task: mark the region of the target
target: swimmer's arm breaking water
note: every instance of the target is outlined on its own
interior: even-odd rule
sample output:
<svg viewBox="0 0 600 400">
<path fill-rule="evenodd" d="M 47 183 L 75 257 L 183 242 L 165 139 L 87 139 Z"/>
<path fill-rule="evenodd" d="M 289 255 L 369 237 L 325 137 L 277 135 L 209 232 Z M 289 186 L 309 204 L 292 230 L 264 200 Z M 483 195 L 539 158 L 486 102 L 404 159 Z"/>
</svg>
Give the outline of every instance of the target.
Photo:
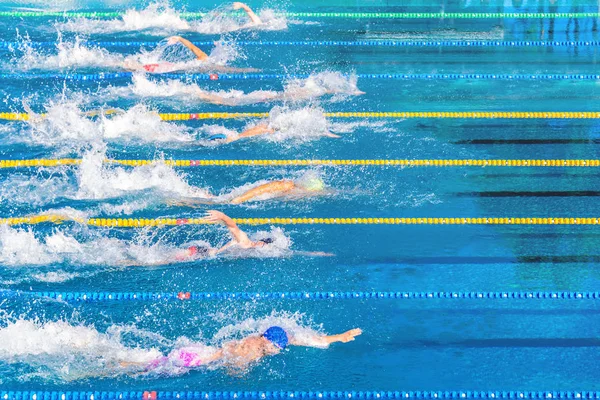
<svg viewBox="0 0 600 400">
<path fill-rule="evenodd" d="M 215 210 L 208 210 L 205 219 L 212 223 L 217 223 L 221 222 L 225 224 L 236 243 L 242 246 L 249 247 L 252 243 L 249 239 L 246 233 L 243 232 L 232 219 L 223 213 Z"/>
<path fill-rule="evenodd" d="M 251 20 L 253 22 L 251 23 L 246 26 L 259 25 L 263 23 L 261 19 L 256 15 L 250 7 L 243 3 L 239 2 L 234 2 L 233 5 L 233 9 L 236 10 L 243 9 Z"/>
<path fill-rule="evenodd" d="M 290 180 L 282 180 L 278 181 L 270 182 L 257 186 L 249 190 L 243 194 L 231 200 L 230 204 L 240 204 L 251 200 L 262 195 L 266 195 L 267 194 L 275 196 L 281 196 L 290 192 L 296 188 L 296 186 L 294 182 Z"/>
<path fill-rule="evenodd" d="M 260 124 L 245 130 L 236 137 L 229 139 L 228 142 L 238 140 L 244 138 L 262 135 L 267 134 L 274 134 L 276 129 L 270 128 L 268 124 L 264 123 L 260 123 Z"/>
<path fill-rule="evenodd" d="M 324 335 L 311 337 L 304 340 L 298 338 L 292 337 L 290 341 L 290 345 L 309 347 L 314 347 L 329 346 L 330 344 L 338 342 L 343 343 L 347 343 L 355 340 L 355 337 L 362 334 L 362 329 L 356 328 L 347 331 L 343 333 L 335 335 Z"/>
<path fill-rule="evenodd" d="M 168 39 L 168 43 L 171 44 L 180 43 L 190 50 L 197 58 L 199 60 L 203 61 L 209 59 L 208 55 L 188 40 L 182 37 L 178 36 L 173 36 Z"/>
</svg>

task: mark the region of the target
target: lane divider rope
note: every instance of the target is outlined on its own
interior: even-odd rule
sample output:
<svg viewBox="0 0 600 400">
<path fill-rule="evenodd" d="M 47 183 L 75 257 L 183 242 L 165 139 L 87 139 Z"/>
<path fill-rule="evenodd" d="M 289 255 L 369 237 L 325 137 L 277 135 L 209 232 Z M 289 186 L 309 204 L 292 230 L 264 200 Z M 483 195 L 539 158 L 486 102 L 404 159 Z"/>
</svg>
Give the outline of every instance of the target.
<svg viewBox="0 0 600 400">
<path fill-rule="evenodd" d="M 229 43 L 239 46 L 285 46 L 318 47 L 342 46 L 355 47 L 470 47 L 591 47 L 600 46 L 600 41 L 595 40 L 581 41 L 524 41 L 520 40 L 512 41 L 480 40 L 445 40 L 409 41 L 382 40 L 340 41 L 237 41 Z M 120 41 L 88 41 L 81 44 L 94 47 L 149 47 L 156 46 L 161 42 L 141 41 L 124 42 Z M 18 48 L 25 45 L 36 48 L 45 47 L 56 47 L 58 42 L 0 42 L 0 49 L 13 48 Z M 197 46 L 214 46 L 214 41 L 193 42 Z M 226 45 L 230 42 L 220 42 Z"/>
<path fill-rule="evenodd" d="M 600 81 L 600 74 L 501 74 L 479 73 L 471 73 L 469 74 L 354 74 L 358 79 L 399 80 L 457 80 L 461 79 L 478 80 L 512 80 L 553 81 L 557 80 L 564 81 Z M 123 72 L 107 73 L 103 72 L 91 74 L 67 73 L 12 73 L 0 74 L 0 79 L 7 80 L 32 79 L 54 79 L 72 81 L 88 81 L 92 82 L 122 79 L 129 79 L 135 74 L 131 72 Z M 311 75 L 305 74 L 260 74 L 256 73 L 248 74 L 196 74 L 174 73 L 153 74 L 165 78 L 184 80 L 188 82 L 212 80 L 264 80 L 305 79 Z"/>
<path fill-rule="evenodd" d="M 251 300 L 284 299 L 300 300 L 307 299 L 327 299 L 331 300 L 340 299 L 432 299 L 520 299 L 527 300 L 542 299 L 565 300 L 581 300 L 600 299 L 600 292 L 543 291 L 498 291 L 494 292 L 480 291 L 459 292 L 445 291 L 416 292 L 410 291 L 389 292 L 341 291 L 306 292 L 298 291 L 266 292 L 113 292 L 32 292 L 5 290 L 0 292 L 0 298 L 44 298 L 68 301 L 108 301 L 135 300 L 139 301 L 178 300 L 182 301 L 191 300 Z"/>
<path fill-rule="evenodd" d="M 584 111 L 566 112 L 535 112 L 511 111 L 507 112 L 497 111 L 464 111 L 458 112 L 455 111 L 451 112 L 326 112 L 322 114 L 329 118 L 376 118 L 425 119 L 600 119 L 600 112 L 588 112 Z M 162 120 L 173 121 L 181 120 L 182 121 L 212 119 L 260 118 L 265 118 L 269 117 L 269 112 L 218 112 L 206 113 L 203 112 L 199 113 L 160 113 L 159 115 Z M 26 113 L 0 112 L 0 120 L 24 121 L 28 121 L 30 116 Z M 43 117 L 47 114 L 38 114 L 37 116 Z"/>
<path fill-rule="evenodd" d="M 287 218 L 283 217 L 275 217 L 271 218 L 232 218 L 237 224 L 246 225 L 596 225 L 600 224 L 600 218 L 596 217 L 402 217 L 398 218 L 390 217 L 361 217 L 357 218 L 337 217 L 316 218 L 302 217 Z M 52 223 L 59 224 L 64 222 L 73 221 L 91 226 L 106 227 L 122 227 L 126 228 L 153 227 L 212 224 L 203 218 L 187 218 L 183 217 L 167 218 L 94 218 L 81 219 L 59 214 L 48 214 L 35 216 L 0 218 L 0 224 L 13 225 L 32 225 L 44 223 Z"/>
<path fill-rule="evenodd" d="M 596 18 L 600 17 L 600 13 L 594 12 L 534 13 L 519 12 L 521 13 L 503 12 L 488 13 L 446 12 L 363 12 L 277 12 L 273 15 L 291 18 L 341 18 L 364 19 L 500 19 L 529 19 L 552 18 Z M 122 11 L 108 12 L 62 12 L 40 11 L 1 11 L 0 17 L 58 17 L 71 18 L 75 17 L 92 18 L 114 18 L 121 17 L 126 13 Z M 182 12 L 177 15 L 181 18 L 200 18 L 207 14 L 203 12 Z"/>
<path fill-rule="evenodd" d="M 198 400 L 273 399 L 412 399 L 451 399 L 455 400 L 464 399 L 533 399 L 537 400 L 562 399 L 578 399 L 591 400 L 600 398 L 600 391 L 554 391 L 550 390 L 538 391 L 360 391 L 356 390 L 344 391 L 243 391 L 130 391 L 32 391 L 0 391 L 0 400 Z"/>
<path fill-rule="evenodd" d="M 281 166 L 386 166 L 409 167 L 600 167 L 600 159 L 338 159 L 334 160 L 328 159 L 299 159 L 277 160 L 268 159 L 262 160 L 157 160 L 125 160 L 105 159 L 104 163 L 135 167 L 147 165 L 160 164 L 175 167 L 224 166 L 241 166 L 258 167 Z M 25 160 L 0 160 L 0 168 L 41 167 L 53 167 L 79 165 L 83 161 L 80 159 L 29 159 Z"/>
</svg>

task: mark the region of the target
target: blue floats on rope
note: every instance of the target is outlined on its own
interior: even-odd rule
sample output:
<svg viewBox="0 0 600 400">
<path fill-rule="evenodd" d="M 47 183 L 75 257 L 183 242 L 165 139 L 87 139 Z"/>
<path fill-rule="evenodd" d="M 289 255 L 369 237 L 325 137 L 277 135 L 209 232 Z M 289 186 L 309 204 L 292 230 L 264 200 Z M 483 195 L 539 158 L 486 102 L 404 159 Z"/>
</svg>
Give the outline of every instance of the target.
<svg viewBox="0 0 600 400">
<path fill-rule="evenodd" d="M 478 41 L 450 40 L 406 41 L 372 40 L 374 41 L 239 41 L 235 42 L 236 45 L 247 46 L 286 46 L 321 47 L 339 46 L 356 47 L 510 47 L 591 47 L 600 45 L 600 41 L 590 40 L 592 41 L 496 41 L 492 40 Z M 154 47 L 161 42 L 143 42 L 139 41 L 129 42 L 123 42 L 92 41 L 81 43 L 87 46 L 104 47 Z M 56 47 L 57 42 L 29 42 L 25 45 L 36 48 L 51 47 Z M 0 49 L 18 48 L 26 44 L 19 42 L 0 42 Z M 205 42 L 195 42 L 194 44 L 198 46 L 213 46 L 214 42 L 207 41 Z"/>
<path fill-rule="evenodd" d="M 278 399 L 360 399 L 368 400 L 387 399 L 420 399 L 443 400 L 478 399 L 508 399 L 515 400 L 524 399 L 547 400 L 554 399 L 585 400 L 600 399 L 600 392 L 596 391 L 320 391 L 313 391 L 121 391 L 0 391 L 0 400 L 197 400 Z"/>
<path fill-rule="evenodd" d="M 34 292 L 7 290 L 1 290 L 0 298 L 51 299 L 70 301 L 142 301 L 197 300 L 238 300 L 242 301 L 251 300 L 276 299 L 309 300 L 362 299 L 396 299 L 400 300 L 421 299 L 468 299 L 472 300 L 495 299 L 509 299 L 532 300 L 546 299 L 555 300 L 600 300 L 600 292 L 535 291 L 473 292 L 364 292 L 360 291 L 348 292 L 335 291 L 325 292 L 199 292 L 84 292 Z"/>
<path fill-rule="evenodd" d="M 359 79 L 392 80 L 506 80 L 557 81 L 561 80 L 566 81 L 596 81 L 600 80 L 600 74 L 509 74 L 472 73 L 468 74 L 355 74 Z M 133 72 L 118 72 L 114 73 L 80 74 L 43 74 L 21 73 L 0 74 L 0 80 L 39 79 L 51 79 L 71 81 L 87 81 L 91 82 L 128 79 L 133 76 Z M 218 80 L 265 80 L 304 79 L 310 75 L 304 74 L 290 75 L 280 74 L 192 74 L 167 73 L 154 75 L 165 78 L 178 79 L 189 81 Z"/>
</svg>

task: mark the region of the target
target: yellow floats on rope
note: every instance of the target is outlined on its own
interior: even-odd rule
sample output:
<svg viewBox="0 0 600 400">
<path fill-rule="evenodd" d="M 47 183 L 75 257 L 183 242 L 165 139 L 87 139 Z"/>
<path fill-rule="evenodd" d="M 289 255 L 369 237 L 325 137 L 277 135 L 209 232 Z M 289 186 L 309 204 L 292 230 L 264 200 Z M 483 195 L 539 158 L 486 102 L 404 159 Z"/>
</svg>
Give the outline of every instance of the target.
<svg viewBox="0 0 600 400">
<path fill-rule="evenodd" d="M 567 218 L 535 217 L 533 218 L 234 218 L 235 223 L 247 225 L 320 225 L 325 224 L 336 225 L 464 225 L 600 225 L 600 218 Z M 12 218 L 0 218 L 0 224 L 16 225 L 46 223 L 60 223 L 70 220 L 96 227 L 125 227 L 129 228 L 174 226 L 185 225 L 200 225 L 211 224 L 207 220 L 200 218 L 166 218 L 150 219 L 128 218 L 91 218 L 87 220 L 58 215 L 41 215 L 35 216 Z"/>
<path fill-rule="evenodd" d="M 154 164 L 163 164 L 175 167 L 220 166 L 340 166 L 388 166 L 411 167 L 539 167 L 600 167 L 600 159 L 420 159 L 416 160 L 406 159 L 347 159 L 331 160 L 323 159 L 259 160 L 116 160 L 104 159 L 105 163 L 135 167 Z M 39 167 L 53 167 L 75 165 L 81 164 L 82 159 L 31 159 L 27 160 L 0 160 L 0 168 Z"/>
<path fill-rule="evenodd" d="M 470 112 L 465 112 L 328 112 L 324 113 L 324 117 L 335 118 L 365 118 L 436 119 L 600 119 L 600 112 L 502 112 L 492 111 L 488 112 L 476 111 Z M 246 112 L 232 113 L 224 112 L 222 113 L 164 113 L 158 114 L 162 119 L 168 121 L 181 121 L 207 119 L 264 118 L 268 117 L 270 113 L 256 113 Z M 9 113 L 5 112 L 0 114 L 0 119 L 25 121 L 29 120 L 29 114 L 25 113 Z M 85 115 L 93 116 L 99 113 L 94 111 Z M 110 114 L 115 113 L 115 110 L 109 110 L 104 114 Z M 46 114 L 38 114 L 37 117 L 44 117 Z"/>
</svg>

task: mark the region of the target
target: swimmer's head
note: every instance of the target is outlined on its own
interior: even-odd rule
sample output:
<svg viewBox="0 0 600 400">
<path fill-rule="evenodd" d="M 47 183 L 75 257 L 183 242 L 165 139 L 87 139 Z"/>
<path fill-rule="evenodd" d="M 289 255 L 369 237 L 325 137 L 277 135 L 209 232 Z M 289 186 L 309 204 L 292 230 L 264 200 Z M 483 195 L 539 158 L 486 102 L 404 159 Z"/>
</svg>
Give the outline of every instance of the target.
<svg viewBox="0 0 600 400">
<path fill-rule="evenodd" d="M 288 336 L 286 332 L 283 328 L 276 326 L 272 326 L 265 331 L 262 335 L 263 338 L 267 339 L 267 341 L 271 343 L 275 349 L 274 354 L 286 348 L 289 342 Z"/>
<path fill-rule="evenodd" d="M 316 177 L 310 177 L 306 179 L 303 179 L 298 182 L 298 186 L 304 190 L 311 192 L 319 192 L 324 190 L 325 186 L 323 180 L 318 177 L 314 176 Z"/>
<path fill-rule="evenodd" d="M 192 246 L 188 247 L 187 252 L 186 251 L 188 257 L 205 256 L 208 252 L 208 248 L 194 245 L 195 246 Z"/>
<path fill-rule="evenodd" d="M 269 237 L 267 237 L 262 239 L 255 241 L 254 243 L 256 248 L 257 247 L 263 247 L 274 242 L 274 239 Z"/>
</svg>

